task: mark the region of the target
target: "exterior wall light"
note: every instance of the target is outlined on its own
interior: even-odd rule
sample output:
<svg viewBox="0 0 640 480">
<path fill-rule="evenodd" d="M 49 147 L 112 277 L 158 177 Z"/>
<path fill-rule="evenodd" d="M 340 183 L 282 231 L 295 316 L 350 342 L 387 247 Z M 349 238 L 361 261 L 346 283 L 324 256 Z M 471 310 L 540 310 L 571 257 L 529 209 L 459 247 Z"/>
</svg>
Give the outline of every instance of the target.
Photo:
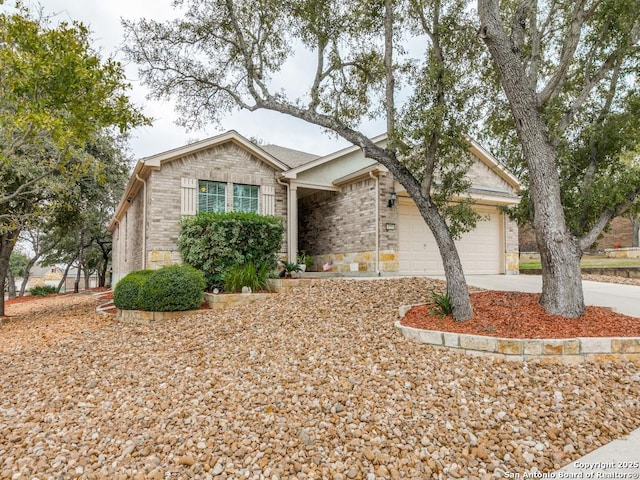
<svg viewBox="0 0 640 480">
<path fill-rule="evenodd" d="M 397 199 L 397 195 L 395 191 L 396 190 L 392 190 L 390 197 L 388 201 L 388 207 L 390 208 L 394 207 Z"/>
</svg>

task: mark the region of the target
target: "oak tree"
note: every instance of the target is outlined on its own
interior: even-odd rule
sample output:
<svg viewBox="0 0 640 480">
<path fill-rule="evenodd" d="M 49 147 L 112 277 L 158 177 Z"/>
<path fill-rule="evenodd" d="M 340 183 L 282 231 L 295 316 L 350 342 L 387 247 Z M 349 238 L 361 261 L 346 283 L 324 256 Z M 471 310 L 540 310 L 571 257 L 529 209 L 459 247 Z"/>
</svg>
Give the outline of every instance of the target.
<svg viewBox="0 0 640 480">
<path fill-rule="evenodd" d="M 481 36 L 489 50 L 511 120 L 498 122 L 505 130 L 493 129 L 498 133 L 513 132 L 517 137 L 517 150 L 511 150 L 521 156 L 528 185 L 528 201 L 542 265 L 543 286 L 541 302 L 547 312 L 568 317 L 579 317 L 585 310 L 581 279 L 580 260 L 583 252 L 591 246 L 613 216 L 624 213 L 633 203 L 640 192 L 640 170 L 625 167 L 620 154 L 636 146 L 640 122 L 637 83 L 640 30 L 640 0 L 577 0 L 569 2 L 558 0 L 477 0 Z"/>
<path fill-rule="evenodd" d="M 154 97 L 176 99 L 182 124 L 188 126 L 220 121 L 228 111 L 239 108 L 251 111 L 266 109 L 286 114 L 327 129 L 361 148 L 366 156 L 384 165 L 405 188 L 433 233 L 442 258 L 455 320 L 463 321 L 473 315 L 462 267 L 454 242 L 454 235 L 473 225 L 477 218 L 462 206 L 468 222 L 455 222 L 445 199 L 453 192 L 463 193 L 465 182 L 441 181 L 454 159 L 466 158 L 464 122 L 454 118 L 458 101 L 450 101 L 456 84 L 464 79 L 448 60 L 449 50 L 465 50 L 468 41 L 478 43 L 464 1 L 448 0 L 372 1 L 298 0 L 181 0 L 173 3 L 183 16 L 164 23 L 147 19 L 124 22 L 126 34 L 125 50 L 130 58 L 139 64 L 142 81 L 149 86 Z M 295 58 L 309 59 L 308 76 L 300 75 L 297 92 L 281 90 L 279 74 Z M 376 145 L 359 127 L 361 120 L 386 114 L 388 139 L 387 146 Z M 403 43 L 417 34 L 421 38 L 420 61 L 412 63 L 404 52 Z M 411 92 L 412 102 L 420 108 L 396 106 L 400 80 Z M 432 196 L 439 188 L 441 197 Z M 461 176 L 451 174 L 448 180 Z"/>
</svg>

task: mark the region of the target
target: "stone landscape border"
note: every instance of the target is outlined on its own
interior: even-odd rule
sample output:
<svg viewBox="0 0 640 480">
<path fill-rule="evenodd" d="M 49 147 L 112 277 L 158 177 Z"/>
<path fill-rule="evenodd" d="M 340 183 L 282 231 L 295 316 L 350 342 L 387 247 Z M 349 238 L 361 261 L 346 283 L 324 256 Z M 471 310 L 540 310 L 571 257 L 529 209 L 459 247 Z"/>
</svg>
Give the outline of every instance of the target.
<svg viewBox="0 0 640 480">
<path fill-rule="evenodd" d="M 270 287 L 272 292 L 266 292 L 228 294 L 228 293 L 219 294 L 205 293 L 203 298 L 212 310 L 219 310 L 234 306 L 247 305 L 257 301 L 263 300 L 273 293 L 288 292 L 292 289 L 300 287 L 307 287 L 313 284 L 317 279 L 313 278 L 293 278 L 291 279 L 274 279 L 270 281 Z M 150 323 L 194 314 L 200 312 L 200 310 L 195 310 L 172 312 L 154 312 L 138 310 L 118 310 L 116 314 L 108 312 L 115 307 L 112 300 L 97 307 L 96 311 L 101 314 L 116 318 L 122 321 L 136 323 Z"/>
<path fill-rule="evenodd" d="M 400 320 L 394 324 L 405 338 L 412 339 L 425 344 L 460 350 L 470 355 L 485 356 L 510 361 L 536 361 L 542 363 L 578 364 L 585 362 L 607 362 L 628 361 L 640 364 L 640 337 L 589 337 L 554 339 L 523 339 L 491 337 L 476 335 L 419 329 L 402 325 Z M 402 320 L 408 311 L 416 305 L 400 306 L 399 315 Z"/>
</svg>

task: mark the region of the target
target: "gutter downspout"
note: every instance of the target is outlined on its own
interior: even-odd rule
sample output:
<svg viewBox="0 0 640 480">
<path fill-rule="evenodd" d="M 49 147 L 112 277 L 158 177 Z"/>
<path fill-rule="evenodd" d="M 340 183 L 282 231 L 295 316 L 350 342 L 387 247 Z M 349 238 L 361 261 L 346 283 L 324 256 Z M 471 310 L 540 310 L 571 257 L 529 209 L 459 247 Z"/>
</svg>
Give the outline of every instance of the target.
<svg viewBox="0 0 640 480">
<path fill-rule="evenodd" d="M 147 209 L 146 211 L 147 186 L 146 181 L 143 179 L 136 172 L 136 179 L 143 183 L 143 229 L 142 233 L 143 237 L 142 256 L 142 270 L 146 269 L 146 219 Z"/>
<path fill-rule="evenodd" d="M 287 262 L 295 262 L 295 258 L 292 259 L 291 247 L 292 243 L 291 239 L 292 233 L 291 220 L 292 214 L 291 216 L 290 199 L 290 187 L 289 183 L 282 182 L 278 176 L 275 176 L 277 183 L 286 187 L 287 193 L 287 247 Z"/>
<path fill-rule="evenodd" d="M 375 193 L 375 241 L 376 245 L 375 250 L 375 270 L 377 275 L 380 276 L 379 258 L 380 244 L 380 235 L 379 200 L 379 178 L 370 171 L 369 176 L 374 179 L 376 186 Z"/>
</svg>

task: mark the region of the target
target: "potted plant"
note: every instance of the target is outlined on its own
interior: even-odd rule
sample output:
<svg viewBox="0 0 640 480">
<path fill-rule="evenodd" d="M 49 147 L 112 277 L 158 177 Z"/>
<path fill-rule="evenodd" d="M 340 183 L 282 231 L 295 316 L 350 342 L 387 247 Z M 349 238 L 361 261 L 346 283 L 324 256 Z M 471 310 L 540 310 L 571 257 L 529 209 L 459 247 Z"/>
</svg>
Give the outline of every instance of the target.
<svg viewBox="0 0 640 480">
<path fill-rule="evenodd" d="M 297 258 L 297 263 L 300 269 L 299 271 L 306 272 L 304 271 L 310 270 L 313 265 L 313 258 L 309 255 L 303 250 L 298 253 Z"/>
<path fill-rule="evenodd" d="M 286 278 L 291 278 L 293 273 L 302 271 L 299 264 L 291 262 L 282 262 L 283 268 L 283 270 L 280 275 Z"/>
</svg>

